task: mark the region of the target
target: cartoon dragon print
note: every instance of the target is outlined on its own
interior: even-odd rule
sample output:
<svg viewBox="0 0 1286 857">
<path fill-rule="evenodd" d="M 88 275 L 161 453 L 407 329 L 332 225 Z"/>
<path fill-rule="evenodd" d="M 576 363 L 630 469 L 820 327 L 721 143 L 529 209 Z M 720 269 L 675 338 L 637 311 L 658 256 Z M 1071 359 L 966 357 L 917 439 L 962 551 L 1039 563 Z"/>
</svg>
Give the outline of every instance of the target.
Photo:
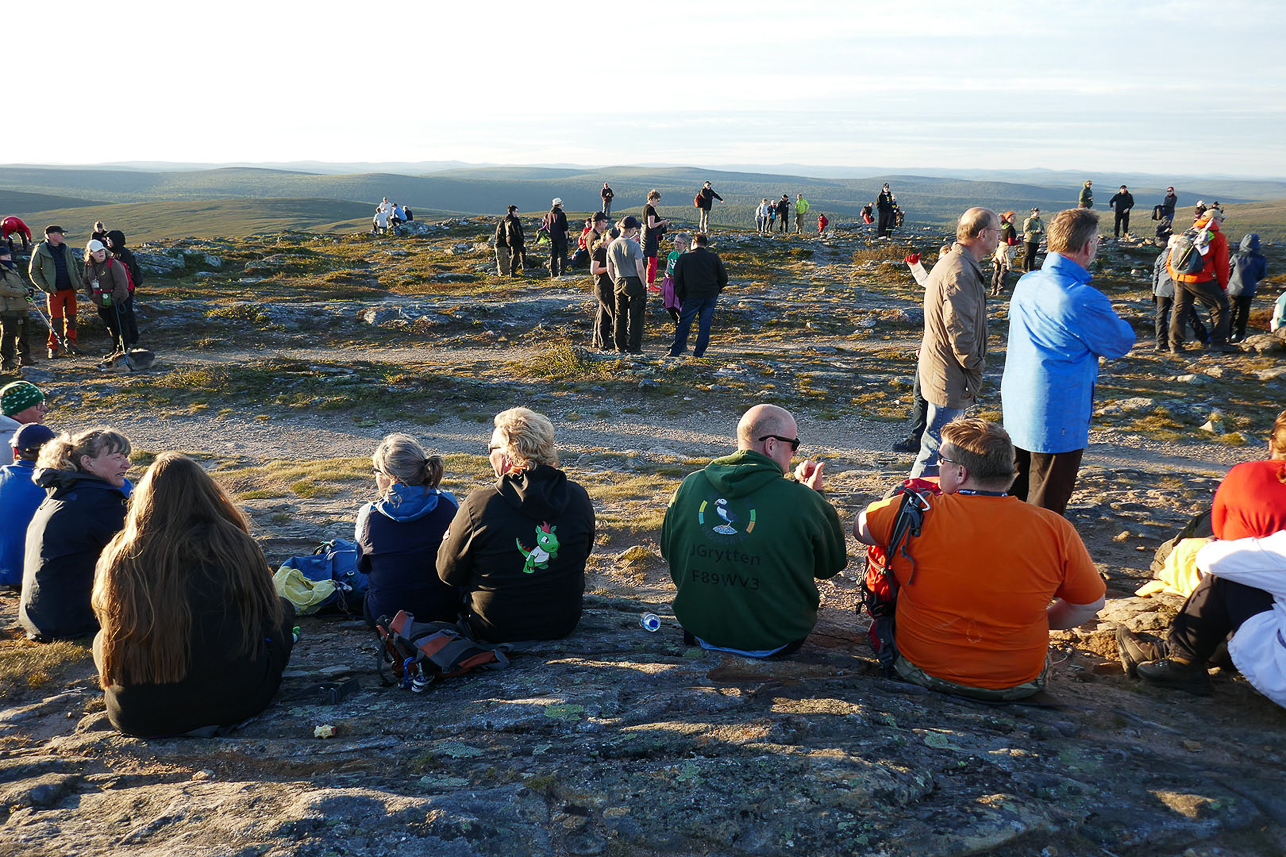
<svg viewBox="0 0 1286 857">
<path fill-rule="evenodd" d="M 526 559 L 522 569 L 524 573 L 533 573 L 536 569 L 546 569 L 550 560 L 556 558 L 560 546 L 555 533 L 556 527 L 543 522 L 540 526 L 536 528 L 536 546 L 529 551 L 523 547 L 520 539 L 515 539 L 518 549 Z"/>
</svg>

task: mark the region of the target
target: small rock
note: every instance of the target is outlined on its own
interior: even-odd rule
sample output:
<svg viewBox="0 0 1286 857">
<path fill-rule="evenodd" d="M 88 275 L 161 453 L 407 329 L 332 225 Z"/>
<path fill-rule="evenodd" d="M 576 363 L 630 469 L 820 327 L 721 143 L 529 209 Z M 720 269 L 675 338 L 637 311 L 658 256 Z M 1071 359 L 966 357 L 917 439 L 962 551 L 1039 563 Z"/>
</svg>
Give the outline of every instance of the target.
<svg viewBox="0 0 1286 857">
<path fill-rule="evenodd" d="M 1185 739 L 1181 741 L 1181 745 L 1190 752 L 1198 752 L 1202 750 L 1203 746 L 1200 741 L 1189 739 Z"/>
</svg>

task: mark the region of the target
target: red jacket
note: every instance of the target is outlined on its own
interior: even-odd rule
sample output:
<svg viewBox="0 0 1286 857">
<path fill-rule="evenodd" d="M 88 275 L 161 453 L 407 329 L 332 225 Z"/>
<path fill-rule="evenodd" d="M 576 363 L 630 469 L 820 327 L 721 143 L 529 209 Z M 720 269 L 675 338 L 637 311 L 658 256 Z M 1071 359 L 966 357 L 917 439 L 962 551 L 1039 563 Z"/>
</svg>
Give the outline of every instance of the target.
<svg viewBox="0 0 1286 857">
<path fill-rule="evenodd" d="M 1227 238 L 1221 233 L 1218 222 L 1210 221 L 1209 215 L 1203 215 L 1195 224 L 1198 228 L 1208 225 L 1211 233 L 1210 251 L 1204 257 L 1204 264 L 1200 271 L 1195 274 L 1182 274 L 1175 270 L 1167 260 L 1168 273 L 1175 282 L 1193 283 L 1217 281 L 1221 289 L 1226 291 L 1230 277 L 1229 250 Z"/>
<path fill-rule="evenodd" d="M 7 239 L 10 235 L 15 233 L 25 236 L 26 242 L 29 243 L 33 240 L 31 231 L 23 221 L 16 216 L 11 215 L 4 218 L 0 223 L 0 238 Z"/>
</svg>

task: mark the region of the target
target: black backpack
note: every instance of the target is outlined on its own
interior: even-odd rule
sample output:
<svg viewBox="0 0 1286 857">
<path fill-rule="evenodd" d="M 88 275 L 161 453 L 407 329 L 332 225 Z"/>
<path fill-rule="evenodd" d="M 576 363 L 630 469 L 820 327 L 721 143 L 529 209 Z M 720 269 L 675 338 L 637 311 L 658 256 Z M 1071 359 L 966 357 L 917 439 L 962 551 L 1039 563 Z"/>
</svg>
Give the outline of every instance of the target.
<svg viewBox="0 0 1286 857">
<path fill-rule="evenodd" d="M 376 625 L 382 644 L 377 655 L 377 673 L 383 686 L 397 685 L 418 692 L 439 681 L 481 669 L 498 670 L 508 668 L 509 661 L 505 654 L 511 647 L 507 644 L 491 644 L 473 639 L 467 625 L 444 622 L 416 622 L 412 614 L 400 610 L 395 617 L 382 616 Z M 393 675 L 391 680 L 386 673 L 386 669 Z"/>
</svg>

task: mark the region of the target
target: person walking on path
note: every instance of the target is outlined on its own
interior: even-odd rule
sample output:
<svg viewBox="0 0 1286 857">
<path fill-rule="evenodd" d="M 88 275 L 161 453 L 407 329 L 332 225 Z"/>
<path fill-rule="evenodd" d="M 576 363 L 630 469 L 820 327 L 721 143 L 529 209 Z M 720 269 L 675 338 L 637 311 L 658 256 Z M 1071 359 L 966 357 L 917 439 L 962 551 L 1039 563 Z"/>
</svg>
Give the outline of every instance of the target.
<svg viewBox="0 0 1286 857">
<path fill-rule="evenodd" d="M 888 237 L 893 225 L 896 196 L 891 192 L 889 184 L 885 183 L 876 201 L 876 206 L 878 213 L 877 237 Z"/>
<path fill-rule="evenodd" d="M 1093 209 L 1092 180 L 1086 180 L 1080 193 L 1079 200 L 1079 207 L 1086 209 Z"/>
<path fill-rule="evenodd" d="M 562 208 L 563 203 L 561 198 L 553 198 L 551 205 L 551 210 L 545 215 L 544 225 L 551 242 L 550 253 L 550 278 L 555 279 L 566 272 L 567 265 L 567 257 L 569 241 L 569 227 L 567 218 Z"/>
<path fill-rule="evenodd" d="M 725 267 L 717 255 L 708 249 L 708 236 L 704 233 L 696 233 L 692 250 L 679 256 L 676 262 L 673 275 L 675 295 L 682 306 L 669 356 L 676 357 L 684 353 L 693 318 L 698 318 L 698 332 L 692 355 L 698 358 L 703 357 L 708 344 L 711 326 L 719 294 L 727 286 L 728 278 Z"/>
<path fill-rule="evenodd" d="M 614 197 L 614 192 L 607 182 L 604 182 L 603 187 L 600 192 L 602 203 L 601 209 L 602 213 L 610 217 L 611 211 L 612 201 Z"/>
<path fill-rule="evenodd" d="M 1113 209 L 1115 214 L 1114 229 L 1114 238 L 1119 239 L 1122 233 L 1125 233 L 1128 239 L 1130 212 L 1136 201 L 1125 185 L 1121 185 L 1119 191 L 1109 199 L 1109 208 Z"/>
<path fill-rule="evenodd" d="M 711 181 L 705 181 L 696 198 L 696 205 L 699 217 L 698 232 L 709 233 L 709 216 L 715 199 L 724 202 L 722 197 L 712 189 Z"/>
<path fill-rule="evenodd" d="M 928 405 L 920 450 L 909 476 L 937 476 L 942 427 L 976 404 L 986 364 L 987 336 L 986 284 L 980 266 L 981 260 L 995 251 L 1000 235 L 1000 218 L 993 210 L 976 207 L 968 210 L 959 219 L 956 232 L 957 239 L 950 252 L 941 256 L 926 280 L 924 303 L 925 328 L 919 353 L 918 374 L 922 394 Z"/>
<path fill-rule="evenodd" d="M 1097 255 L 1099 218 L 1093 211 L 1070 208 L 1056 215 L 1050 225 L 1049 252 L 1041 270 L 1023 276 L 1017 285 L 1009 307 L 1010 326 L 1001 391 L 1003 421 L 1016 449 L 1018 475 L 1009 493 L 1030 503 L 1063 515 L 1073 492 L 1088 436 L 1100 358 L 1114 359 L 1128 355 L 1136 339 L 1131 325 L 1118 316 L 1107 297 L 1090 283 L 1089 265 Z"/>
<path fill-rule="evenodd" d="M 810 210 L 811 206 L 807 199 L 803 197 L 802 193 L 798 193 L 795 205 L 795 230 L 796 234 L 802 234 L 805 217 Z"/>
<path fill-rule="evenodd" d="M 82 280 L 83 266 L 77 254 L 64 243 L 65 232 L 61 226 L 51 225 L 45 229 L 46 240 L 37 245 L 31 256 L 28 273 L 33 284 L 47 294 L 47 304 L 52 328 L 48 338 L 48 356 L 51 360 L 64 352 L 70 356 L 78 355 L 76 322 L 77 313 L 76 288 Z"/>
</svg>

